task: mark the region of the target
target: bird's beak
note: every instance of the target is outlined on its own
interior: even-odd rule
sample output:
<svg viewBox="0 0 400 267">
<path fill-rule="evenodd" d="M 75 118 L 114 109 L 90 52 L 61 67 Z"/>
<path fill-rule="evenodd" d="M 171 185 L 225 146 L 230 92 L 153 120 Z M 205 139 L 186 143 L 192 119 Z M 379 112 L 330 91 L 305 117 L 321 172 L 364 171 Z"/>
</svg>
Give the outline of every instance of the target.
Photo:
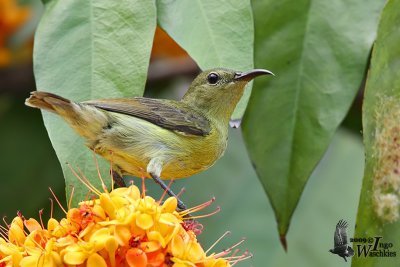
<svg viewBox="0 0 400 267">
<path fill-rule="evenodd" d="M 275 75 L 270 71 L 262 69 L 255 69 L 247 72 L 239 72 L 235 73 L 234 81 L 250 81 L 255 78 L 262 75 Z"/>
</svg>

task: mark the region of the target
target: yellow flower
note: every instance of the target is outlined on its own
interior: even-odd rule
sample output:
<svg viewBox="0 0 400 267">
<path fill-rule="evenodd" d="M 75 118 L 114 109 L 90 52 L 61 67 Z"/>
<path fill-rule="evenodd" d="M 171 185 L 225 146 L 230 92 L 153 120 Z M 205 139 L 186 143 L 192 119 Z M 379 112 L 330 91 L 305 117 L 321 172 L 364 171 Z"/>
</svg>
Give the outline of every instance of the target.
<svg viewBox="0 0 400 267">
<path fill-rule="evenodd" d="M 13 266 L 9 264 L 6 263 L 14 263 L 15 266 L 18 266 L 22 258 L 23 258 L 22 253 L 22 249 L 16 245 L 8 241 L 8 242 L 2 238 L 0 238 L 0 265 L 1 267 L 8 266 Z"/>
<path fill-rule="evenodd" d="M 20 245 L 24 243 L 25 241 L 26 236 L 25 236 L 23 228 L 24 226 L 22 219 L 19 217 L 17 217 L 13 219 L 13 220 L 10 227 L 9 228 L 8 234 L 8 238 L 10 242 L 16 245 Z"/>
<path fill-rule="evenodd" d="M 2 227 L 0 242 L 0 267 L 9 266 L 35 267 L 40 266 L 71 266 L 106 267 L 110 266 L 135 267 L 157 266 L 164 267 L 172 266 L 177 267 L 184 266 L 219 267 L 230 266 L 240 260 L 248 257 L 246 253 L 240 256 L 227 256 L 231 251 L 227 250 L 217 254 L 212 254 L 207 256 L 196 236 L 202 230 L 201 225 L 194 220 L 202 216 L 194 217 L 189 215 L 210 205 L 213 199 L 199 206 L 180 212 L 176 211 L 177 205 L 177 199 L 170 197 L 162 203 L 149 196 L 141 195 L 139 189 L 134 185 L 124 188 L 120 188 L 107 192 L 100 192 L 92 186 L 83 181 L 85 185 L 95 193 L 98 197 L 88 201 L 82 201 L 77 208 L 72 208 L 66 211 L 66 217 L 58 221 L 52 217 L 47 223 L 47 229 L 35 219 L 26 219 L 21 215 L 17 216 L 7 228 Z"/>
<path fill-rule="evenodd" d="M 24 247 L 26 250 L 26 254 L 19 263 L 21 267 L 30 267 L 43 266 L 50 267 L 63 266 L 62 261 L 60 256 L 57 252 L 53 250 L 54 246 L 55 239 L 53 238 L 47 239 L 47 237 L 41 235 L 47 235 L 46 231 L 40 230 L 35 230 L 38 231 L 29 235 L 27 239 L 29 243 L 24 245 Z M 33 239 L 39 240 L 40 243 L 38 243 Z M 44 247 L 41 246 L 44 245 Z"/>
</svg>

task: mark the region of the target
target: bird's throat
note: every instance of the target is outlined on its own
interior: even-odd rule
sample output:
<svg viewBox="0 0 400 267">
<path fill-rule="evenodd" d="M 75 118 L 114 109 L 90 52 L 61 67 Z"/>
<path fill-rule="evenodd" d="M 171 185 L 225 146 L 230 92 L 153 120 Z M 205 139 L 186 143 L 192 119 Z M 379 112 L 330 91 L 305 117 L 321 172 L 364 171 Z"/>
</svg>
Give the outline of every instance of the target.
<svg viewBox="0 0 400 267">
<path fill-rule="evenodd" d="M 236 106 L 243 94 L 245 84 L 241 84 L 231 88 L 226 88 L 221 90 L 220 94 L 204 94 L 200 92 L 192 93 L 187 95 L 181 100 L 188 105 L 205 115 L 208 119 L 219 122 L 223 125 L 228 125 L 231 117 Z"/>
</svg>

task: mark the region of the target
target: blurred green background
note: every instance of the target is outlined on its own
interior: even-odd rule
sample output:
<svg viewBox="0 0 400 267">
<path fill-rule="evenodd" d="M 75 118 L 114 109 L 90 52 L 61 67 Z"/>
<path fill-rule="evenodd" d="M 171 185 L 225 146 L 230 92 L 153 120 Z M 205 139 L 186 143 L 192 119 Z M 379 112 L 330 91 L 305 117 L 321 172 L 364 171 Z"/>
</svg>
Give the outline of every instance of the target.
<svg viewBox="0 0 400 267">
<path fill-rule="evenodd" d="M 233 233 L 217 245 L 215 250 L 219 251 L 237 242 L 244 236 L 247 241 L 240 247 L 253 253 L 254 257 L 239 266 L 349 266 L 350 262 L 345 263 L 342 259 L 327 252 L 333 245 L 333 233 L 338 219 L 346 219 L 349 224 L 349 237 L 353 234 L 364 163 L 362 142 L 360 132 L 361 126 L 360 115 L 361 109 L 360 96 L 356 100 L 342 127 L 335 136 L 329 149 L 310 179 L 293 218 L 288 237 L 288 253 L 284 252 L 279 242 L 274 215 L 267 198 L 251 166 L 239 129 L 231 129 L 228 149 L 224 157 L 209 170 L 193 177 L 175 182 L 173 188 L 177 191 L 183 187 L 187 188 L 182 198 L 189 207 L 209 200 L 213 195 L 217 198 L 216 203 L 203 213 L 211 212 L 218 206 L 222 207 L 220 213 L 201 220 L 204 225 L 204 231 L 199 238 L 207 248 L 227 230 Z M 24 105 L 24 100 L 35 87 L 31 57 L 33 32 L 41 12 L 41 4 L 36 0 L 19 7 L 14 0 L 4 1 L 15 5 L 7 12 L 15 12 L 11 26 L 7 29 L 6 9 L 0 9 L 1 28 L 0 43 L 2 47 L 0 54 L 0 150 L 0 214 L 10 221 L 19 209 L 26 217 L 38 217 L 38 211 L 43 208 L 47 217 L 50 210 L 50 194 L 48 187 L 52 188 L 61 201 L 65 203 L 64 182 L 61 169 L 44 127 L 40 111 L 29 108 Z M 146 96 L 173 98 L 177 99 L 182 95 L 198 70 L 194 62 L 162 32 L 158 30 L 155 41 L 146 92 Z M 160 189 L 148 181 L 149 194 L 160 194 Z M 56 207 L 57 216 L 61 216 L 60 209 Z M 19 15 L 20 20 L 16 22 L 15 14 Z"/>
</svg>

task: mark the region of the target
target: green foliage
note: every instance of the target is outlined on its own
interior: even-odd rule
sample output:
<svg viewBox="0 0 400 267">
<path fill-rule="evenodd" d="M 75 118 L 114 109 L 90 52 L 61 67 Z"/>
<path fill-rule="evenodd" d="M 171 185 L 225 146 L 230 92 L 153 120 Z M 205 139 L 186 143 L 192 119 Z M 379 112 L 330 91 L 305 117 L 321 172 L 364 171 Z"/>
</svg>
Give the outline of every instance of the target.
<svg viewBox="0 0 400 267">
<path fill-rule="evenodd" d="M 46 4 L 45 11 L 36 33 L 35 40 L 34 63 L 35 74 L 38 90 L 49 91 L 77 101 L 109 97 L 131 96 L 143 94 L 153 37 L 156 25 L 156 9 L 154 1 L 74 1 L 51 1 Z M 74 184 L 75 192 L 74 204 L 87 196 L 87 189 L 81 186 L 66 164 L 68 163 L 75 168 L 80 168 L 95 185 L 99 185 L 93 158 L 93 154 L 89 149 L 85 149 L 82 139 L 70 129 L 62 119 L 52 114 L 44 112 L 44 121 L 53 145 L 62 166 L 66 182 L 66 186 L 68 193 Z M 103 172 L 108 173 L 109 164 L 100 159 Z"/>
<path fill-rule="evenodd" d="M 203 213 L 211 212 L 219 205 L 222 212 L 199 221 L 206 227 L 199 238 L 206 248 L 210 246 L 221 235 L 228 230 L 233 233 L 218 244 L 215 251 L 220 251 L 244 237 L 247 238 L 242 247 L 248 250 L 254 255 L 252 259 L 237 266 L 285 266 L 308 267 L 313 266 L 336 267 L 344 260 L 328 252 L 333 245 L 333 234 L 337 221 L 341 218 L 345 218 L 353 225 L 356 216 L 358 196 L 363 168 L 363 153 L 362 142 L 355 134 L 342 130 L 338 131 L 333 139 L 331 147 L 311 177 L 304 195 L 296 213 L 296 220 L 287 236 L 290 241 L 288 254 L 280 247 L 276 232 L 276 224 L 273 211 L 268 204 L 268 200 L 247 156 L 246 149 L 239 130 L 232 129 L 229 134 L 229 144 L 225 155 L 210 170 L 181 181 L 176 181 L 176 191 L 184 184 L 186 191 L 182 196 L 183 201 L 190 206 L 197 205 L 215 196 L 217 201 Z M 333 205 L 332 200 L 336 198 L 339 191 L 342 195 Z M 348 233 L 351 237 L 354 229 L 348 229 Z M 157 186 L 148 190 L 154 193 Z M 147 184 L 151 186 L 153 184 L 150 180 Z"/>
<path fill-rule="evenodd" d="M 252 12 L 249 0 L 226 0 L 222 1 L 208 0 L 179 1 L 157 0 L 157 9 L 158 21 L 160 25 L 182 48 L 186 50 L 199 66 L 203 70 L 211 68 L 220 67 L 228 68 L 236 70 L 246 71 L 253 68 L 253 21 Z M 245 91 L 241 100 L 238 104 L 234 113 L 231 119 L 239 119 L 243 116 L 251 91 L 251 85 L 249 85 Z"/>
<path fill-rule="evenodd" d="M 243 133 L 252 162 L 274 209 L 280 235 L 284 237 L 287 233 L 291 218 L 308 179 L 328 147 L 334 133 L 346 114 L 360 86 L 367 61 L 370 48 L 374 38 L 377 21 L 382 1 L 346 1 L 346 3 L 335 1 L 274 1 L 253 1 L 253 6 L 255 21 L 255 66 L 268 66 L 277 76 L 273 79 L 259 79 L 255 81 L 253 93 L 243 123 Z"/>
<path fill-rule="evenodd" d="M 400 76 L 399 72 L 400 38 L 399 24 L 400 18 L 400 0 L 390 0 L 383 10 L 377 36 L 372 55 L 371 66 L 366 85 L 363 110 L 363 126 L 366 163 L 357 219 L 356 237 L 370 236 L 382 236 L 385 242 L 393 242 L 397 250 L 400 233 L 399 203 L 400 197 L 398 186 L 400 182 L 399 169 L 400 165 L 399 160 L 400 153 L 399 148 L 400 133 L 399 129 L 400 123 Z M 352 266 L 399 266 L 399 255 L 396 257 L 386 258 L 366 257 L 353 258 Z"/>
<path fill-rule="evenodd" d="M 271 203 L 276 219 L 280 236 L 284 240 L 293 214 L 306 184 L 328 147 L 336 130 L 346 114 L 363 80 L 383 1 L 327 1 L 288 1 L 253 1 L 254 20 L 250 0 L 217 1 L 209 0 L 100 1 L 45 1 L 45 11 L 35 37 L 34 66 L 38 90 L 53 92 L 76 101 L 143 94 L 156 22 L 191 56 L 202 69 L 225 67 L 244 71 L 256 67 L 270 69 L 277 77 L 257 79 L 250 99 L 251 85 L 234 112 L 233 119 L 241 118 L 249 101 L 243 124 L 243 134 L 252 164 Z M 382 219 L 374 213 L 373 192 L 379 166 L 388 167 L 381 161 L 376 161 L 377 155 L 383 156 L 379 148 L 382 144 L 375 135 L 375 129 L 380 129 L 382 137 L 392 137 L 387 130 L 387 120 L 398 126 L 396 119 L 400 116 L 398 81 L 399 33 L 396 26 L 400 20 L 396 12 L 400 7 L 399 0 L 390 0 L 384 11 L 372 62 L 372 69 L 368 81 L 364 110 L 364 126 L 367 163 L 359 210 L 357 236 L 382 234 L 389 236 L 398 235 L 398 221 L 389 220 L 385 211 Z M 262 233 L 273 224 L 267 215 L 258 217 L 263 202 L 261 196 L 251 194 L 246 200 L 246 180 L 234 181 L 227 186 L 233 176 L 245 176 L 250 167 L 242 148 L 230 150 L 220 164 L 210 171 L 216 180 L 208 181 L 219 195 L 224 194 L 237 201 L 239 194 L 244 194 L 242 203 L 223 203 L 229 211 L 224 218 L 239 208 L 244 218 L 231 217 L 236 229 L 248 223 L 247 218 L 254 218 L 254 228 Z M 99 186 L 92 153 L 84 147 L 83 141 L 59 118 L 44 112 L 44 122 L 63 169 L 69 196 L 71 186 L 75 187 L 74 203 L 84 198 L 87 192 L 72 174 L 65 162 L 80 168 L 95 186 Z M 334 185 L 333 178 L 329 179 L 317 171 L 314 175 L 320 184 L 304 199 L 320 199 L 329 193 L 329 188 L 319 191 L 326 183 Z M 332 243 L 332 235 L 337 218 L 332 215 L 329 219 L 329 249 Z M 365 261 L 357 259 L 354 266 L 378 266 L 375 258 Z M 203 186 L 205 178 L 197 178 L 186 183 L 195 189 Z M 264 246 L 253 231 L 250 235 L 260 249 Z M 107 174 L 109 165 L 99 158 L 103 174 Z M 188 204 L 205 194 L 191 194 Z M 344 206 L 349 197 L 331 204 Z M 343 180 L 353 190 L 358 187 L 357 180 L 350 184 Z M 347 141 L 338 142 L 343 152 Z M 231 173 L 214 171 L 233 168 Z M 251 192 L 256 191 L 258 184 L 252 183 Z M 234 171 L 233 164 L 245 172 Z M 308 213 L 300 210 L 299 219 Z M 301 224 L 293 227 L 301 232 Z M 236 132 L 234 142 L 240 143 Z M 392 193 L 384 187 L 383 194 Z M 341 211 L 337 208 L 335 215 Z M 325 240 L 320 245 L 325 246 Z"/>
</svg>

